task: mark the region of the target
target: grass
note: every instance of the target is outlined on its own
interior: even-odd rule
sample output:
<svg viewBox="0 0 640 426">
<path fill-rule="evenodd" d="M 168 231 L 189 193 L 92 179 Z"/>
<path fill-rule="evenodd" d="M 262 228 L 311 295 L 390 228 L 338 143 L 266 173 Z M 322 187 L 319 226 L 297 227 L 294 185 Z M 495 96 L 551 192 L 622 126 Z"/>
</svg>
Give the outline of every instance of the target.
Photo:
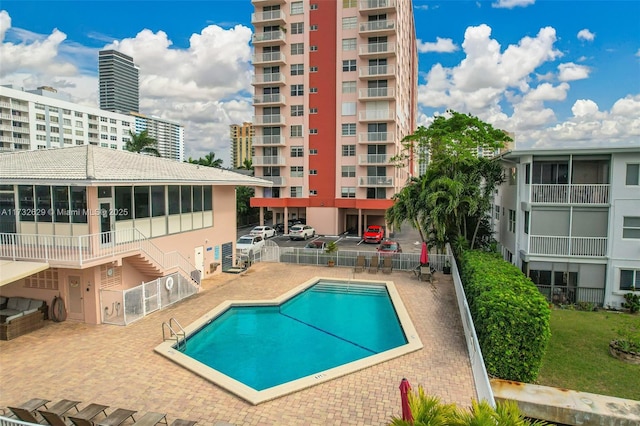
<svg viewBox="0 0 640 426">
<path fill-rule="evenodd" d="M 608 345 L 610 341 L 619 337 L 617 330 L 632 324 L 640 328 L 640 316 L 608 311 L 591 312 L 559 309 L 553 309 L 551 313 L 551 337 L 537 381 L 540 385 L 558 387 L 640 401 L 640 387 L 637 382 L 640 375 L 640 366 L 621 361 L 611 356 L 608 351 Z"/>
</svg>

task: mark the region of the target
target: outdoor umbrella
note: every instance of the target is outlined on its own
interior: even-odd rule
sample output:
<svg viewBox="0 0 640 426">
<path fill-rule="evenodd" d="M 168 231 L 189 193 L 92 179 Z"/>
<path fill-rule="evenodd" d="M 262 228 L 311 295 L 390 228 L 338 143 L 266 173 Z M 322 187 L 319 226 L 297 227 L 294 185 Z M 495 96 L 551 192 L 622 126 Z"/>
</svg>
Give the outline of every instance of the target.
<svg viewBox="0 0 640 426">
<path fill-rule="evenodd" d="M 423 242 L 422 245 L 420 256 L 420 261 L 421 265 L 427 265 L 429 262 L 428 254 L 428 250 L 426 242 Z"/>
<path fill-rule="evenodd" d="M 409 382 L 405 377 L 401 381 L 399 388 L 400 389 L 402 410 L 402 420 L 413 423 L 413 418 L 408 398 L 408 393 L 411 388 Z"/>
</svg>

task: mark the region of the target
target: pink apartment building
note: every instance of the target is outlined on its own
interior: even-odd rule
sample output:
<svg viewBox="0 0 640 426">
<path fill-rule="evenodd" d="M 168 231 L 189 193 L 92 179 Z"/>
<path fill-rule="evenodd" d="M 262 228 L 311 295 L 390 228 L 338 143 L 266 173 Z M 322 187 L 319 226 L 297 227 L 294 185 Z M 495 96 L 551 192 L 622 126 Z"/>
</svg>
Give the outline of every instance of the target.
<svg viewBox="0 0 640 426">
<path fill-rule="evenodd" d="M 415 165 L 411 157 L 401 168 L 391 164 L 391 158 L 401 152 L 401 140 L 416 129 L 417 89 L 417 45 L 411 0 L 251 0 L 256 10 L 251 19 L 255 29 L 253 44 L 255 128 L 253 164 L 256 176 L 272 182 L 273 186 L 258 189 L 250 205 L 260 208 L 262 220 L 267 209 L 273 212 L 273 223 L 287 223 L 287 219 L 304 218 L 321 234 L 334 234 L 349 230 L 360 234 L 369 224 L 385 225 L 384 212 L 392 203 L 391 198 L 413 173 Z"/>
<path fill-rule="evenodd" d="M 132 306 L 130 316 L 149 311 L 198 291 L 201 279 L 233 267 L 236 232 L 236 186 L 269 186 L 270 182 L 221 169 L 201 166 L 89 145 L 66 148 L 4 153 L 0 155 L 0 294 L 4 299 L 18 296 L 46 301 L 50 308 L 55 295 L 63 298 L 68 319 L 96 324 L 106 322 L 122 323 L 122 319 L 110 318 L 124 313 L 124 305 Z M 156 279 L 158 285 L 142 294 L 127 293 L 128 290 Z"/>
</svg>

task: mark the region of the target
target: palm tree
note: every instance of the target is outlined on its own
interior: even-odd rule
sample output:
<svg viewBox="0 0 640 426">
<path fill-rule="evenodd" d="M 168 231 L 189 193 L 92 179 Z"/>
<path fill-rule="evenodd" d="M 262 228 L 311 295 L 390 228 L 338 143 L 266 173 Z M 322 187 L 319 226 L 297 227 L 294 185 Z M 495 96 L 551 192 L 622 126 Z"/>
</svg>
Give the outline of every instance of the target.
<svg viewBox="0 0 640 426">
<path fill-rule="evenodd" d="M 216 156 L 214 152 L 209 152 L 204 158 L 200 158 L 198 162 L 200 165 L 208 167 L 215 167 L 219 168 L 222 167 L 223 161 L 223 160 L 219 158 L 215 158 Z"/>
<path fill-rule="evenodd" d="M 147 154 L 153 155 L 159 157 L 161 156 L 157 148 L 157 140 L 149 136 L 148 130 L 144 130 L 138 134 L 135 133 L 129 129 L 130 139 L 125 145 L 125 149 L 132 152 Z"/>
</svg>

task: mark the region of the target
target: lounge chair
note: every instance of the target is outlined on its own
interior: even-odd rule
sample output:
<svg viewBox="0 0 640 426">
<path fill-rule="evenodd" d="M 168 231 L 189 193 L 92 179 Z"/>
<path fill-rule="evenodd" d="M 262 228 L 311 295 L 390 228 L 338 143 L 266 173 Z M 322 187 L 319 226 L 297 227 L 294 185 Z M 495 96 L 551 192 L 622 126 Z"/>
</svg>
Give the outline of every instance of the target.
<svg viewBox="0 0 640 426">
<path fill-rule="evenodd" d="M 423 266 L 420 266 L 419 276 L 419 280 L 422 281 L 429 281 L 431 284 L 433 281 L 433 276 L 430 267 L 427 265 Z"/>
<path fill-rule="evenodd" d="M 81 401 L 75 401 L 63 399 L 56 403 L 51 408 L 39 410 L 40 415 L 44 418 L 47 423 L 52 426 L 68 426 L 68 423 L 63 416 L 67 412 L 75 408 L 76 412 L 79 412 L 77 406 Z"/>
<path fill-rule="evenodd" d="M 371 273 L 376 273 L 378 272 L 379 264 L 379 259 L 377 255 L 373 256 L 372 256 L 370 260 L 368 272 Z"/>
<path fill-rule="evenodd" d="M 142 426 L 154 426 L 160 423 L 167 425 L 166 413 L 151 412 L 147 412 L 144 416 L 141 417 L 133 423 L 133 425 Z"/>
<path fill-rule="evenodd" d="M 69 424 L 62 415 L 46 410 L 40 410 L 39 412 L 40 414 L 50 426 L 69 426 Z"/>
<path fill-rule="evenodd" d="M 27 409 L 22 408 L 18 407 L 8 407 L 18 419 L 24 422 L 28 423 L 37 424 L 41 424 L 40 422 L 32 412 Z"/>
<path fill-rule="evenodd" d="M 354 272 L 363 272 L 366 266 L 366 261 L 365 256 L 360 255 L 358 257 L 357 255 L 355 266 L 354 268 Z"/>
<path fill-rule="evenodd" d="M 171 426 L 192 426 L 196 424 L 198 422 L 189 420 L 181 419 L 177 419 L 172 422 Z"/>
<path fill-rule="evenodd" d="M 131 418 L 135 423 L 135 419 L 133 416 L 137 411 L 120 408 L 117 408 L 105 418 L 101 420 L 92 423 L 96 426 L 118 426 L 122 424 L 126 419 Z"/>
<path fill-rule="evenodd" d="M 110 407 L 104 405 L 92 403 L 85 407 L 77 413 L 72 416 L 67 416 L 75 425 L 79 426 L 83 426 L 88 424 L 93 426 L 93 422 L 91 420 L 98 416 L 102 412 L 106 417 L 106 409 Z"/>
<path fill-rule="evenodd" d="M 382 268 L 381 268 L 383 273 L 388 274 L 390 274 L 392 271 L 392 258 L 390 257 L 384 257 L 383 260 Z"/>
</svg>

